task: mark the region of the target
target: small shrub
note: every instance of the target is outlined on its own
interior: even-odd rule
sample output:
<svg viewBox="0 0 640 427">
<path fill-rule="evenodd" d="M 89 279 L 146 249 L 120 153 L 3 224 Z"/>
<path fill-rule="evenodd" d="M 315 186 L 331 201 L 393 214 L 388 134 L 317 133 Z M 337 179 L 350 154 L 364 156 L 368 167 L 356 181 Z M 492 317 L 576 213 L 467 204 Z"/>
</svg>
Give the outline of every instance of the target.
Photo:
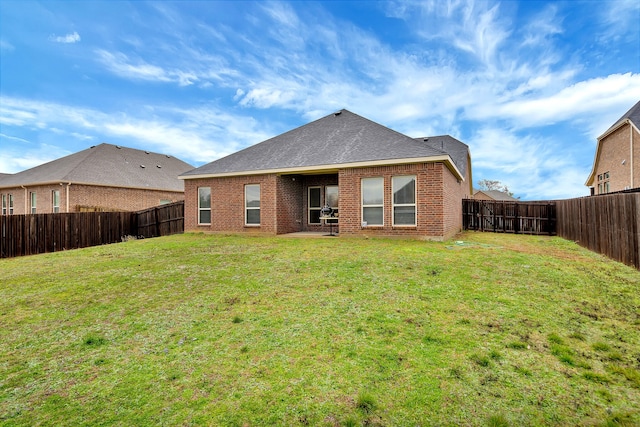
<svg viewBox="0 0 640 427">
<path fill-rule="evenodd" d="M 356 407 L 365 414 L 372 413 L 376 406 L 375 399 L 370 394 L 366 393 L 359 393 L 356 403 Z"/>
<path fill-rule="evenodd" d="M 488 419 L 487 424 L 488 427 L 508 427 L 509 423 L 505 416 L 501 414 L 496 414 L 498 415 L 493 415 Z"/>
</svg>

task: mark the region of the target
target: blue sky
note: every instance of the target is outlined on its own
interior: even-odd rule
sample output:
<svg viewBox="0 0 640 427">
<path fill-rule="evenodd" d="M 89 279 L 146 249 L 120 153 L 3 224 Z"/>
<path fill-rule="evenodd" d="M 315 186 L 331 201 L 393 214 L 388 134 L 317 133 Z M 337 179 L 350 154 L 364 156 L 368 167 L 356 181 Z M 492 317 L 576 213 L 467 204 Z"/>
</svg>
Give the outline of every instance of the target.
<svg viewBox="0 0 640 427">
<path fill-rule="evenodd" d="M 640 99 L 640 3 L 636 0 L 547 2 L 543 1 L 423 1 L 231 2 L 53 1 L 39 2 L 0 0 L 0 172 L 14 173 L 104 142 L 169 154 L 199 166 L 343 108 L 413 137 L 448 134 L 470 145 L 475 183 L 482 179 L 499 180 L 523 200 L 578 197 L 589 193 L 584 184 L 590 172 L 598 137 Z"/>
</svg>

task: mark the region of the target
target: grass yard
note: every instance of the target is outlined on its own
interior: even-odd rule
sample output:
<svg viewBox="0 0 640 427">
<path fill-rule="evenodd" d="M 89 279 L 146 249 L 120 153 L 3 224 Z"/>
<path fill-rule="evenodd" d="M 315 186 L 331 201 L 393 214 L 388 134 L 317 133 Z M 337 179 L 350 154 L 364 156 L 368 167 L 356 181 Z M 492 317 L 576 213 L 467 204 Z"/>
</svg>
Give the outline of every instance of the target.
<svg viewBox="0 0 640 427">
<path fill-rule="evenodd" d="M 465 243 L 370 239 L 299 239 L 189 234 L 0 261 L 0 424 L 4 426 L 65 425 L 375 426 L 457 425 L 474 426 L 640 426 L 640 272 L 558 238 L 469 233 L 457 237 Z"/>
</svg>

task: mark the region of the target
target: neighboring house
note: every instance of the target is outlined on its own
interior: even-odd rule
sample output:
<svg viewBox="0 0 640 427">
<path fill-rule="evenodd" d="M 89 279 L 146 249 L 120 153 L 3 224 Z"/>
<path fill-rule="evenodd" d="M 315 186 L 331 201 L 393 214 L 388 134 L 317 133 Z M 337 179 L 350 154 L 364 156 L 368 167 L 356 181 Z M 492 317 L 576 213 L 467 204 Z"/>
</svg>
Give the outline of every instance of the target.
<svg viewBox="0 0 640 427">
<path fill-rule="evenodd" d="M 219 232 L 258 232 L 268 234 L 282 234 L 305 231 L 329 232 L 331 227 L 342 235 L 412 236 L 440 240 L 449 238 L 462 229 L 462 199 L 470 197 L 472 192 L 471 161 L 468 146 L 449 136 L 411 138 L 346 110 L 342 110 L 183 174 L 180 178 L 185 180 L 185 230 Z M 329 218 L 321 210 L 326 204 L 334 215 Z"/>
<path fill-rule="evenodd" d="M 107 144 L 104 143 L 79 152 L 15 174 L 0 176 L 0 196 L 3 214 L 48 213 L 90 211 L 136 211 L 166 203 L 184 200 L 184 182 L 177 176 L 194 167 L 171 156 Z"/>
<path fill-rule="evenodd" d="M 515 198 L 504 192 L 496 190 L 475 190 L 473 195 L 473 199 L 480 200 L 486 200 L 507 201 L 520 201 Z"/>
<path fill-rule="evenodd" d="M 592 170 L 585 185 L 590 187 L 592 195 L 602 194 L 640 187 L 640 100 L 612 126 L 597 139 L 597 147 Z"/>
</svg>

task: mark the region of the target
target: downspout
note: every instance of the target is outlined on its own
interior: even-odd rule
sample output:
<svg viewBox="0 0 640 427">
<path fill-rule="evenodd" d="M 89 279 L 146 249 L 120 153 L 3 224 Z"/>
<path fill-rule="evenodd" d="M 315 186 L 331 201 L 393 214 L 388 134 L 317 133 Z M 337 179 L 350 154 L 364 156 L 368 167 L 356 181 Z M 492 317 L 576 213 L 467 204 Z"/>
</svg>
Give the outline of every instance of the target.
<svg viewBox="0 0 640 427">
<path fill-rule="evenodd" d="M 630 144 L 630 177 L 631 181 L 630 184 L 630 188 L 634 188 L 634 152 L 633 139 L 634 129 L 639 134 L 640 134 L 640 130 L 634 125 L 634 123 L 629 120 L 630 128 L 630 140 L 629 138 Z"/>
<path fill-rule="evenodd" d="M 71 186 L 71 182 L 68 182 L 66 186 L 66 196 L 65 194 L 66 202 L 66 212 L 69 213 L 69 187 Z"/>
</svg>

